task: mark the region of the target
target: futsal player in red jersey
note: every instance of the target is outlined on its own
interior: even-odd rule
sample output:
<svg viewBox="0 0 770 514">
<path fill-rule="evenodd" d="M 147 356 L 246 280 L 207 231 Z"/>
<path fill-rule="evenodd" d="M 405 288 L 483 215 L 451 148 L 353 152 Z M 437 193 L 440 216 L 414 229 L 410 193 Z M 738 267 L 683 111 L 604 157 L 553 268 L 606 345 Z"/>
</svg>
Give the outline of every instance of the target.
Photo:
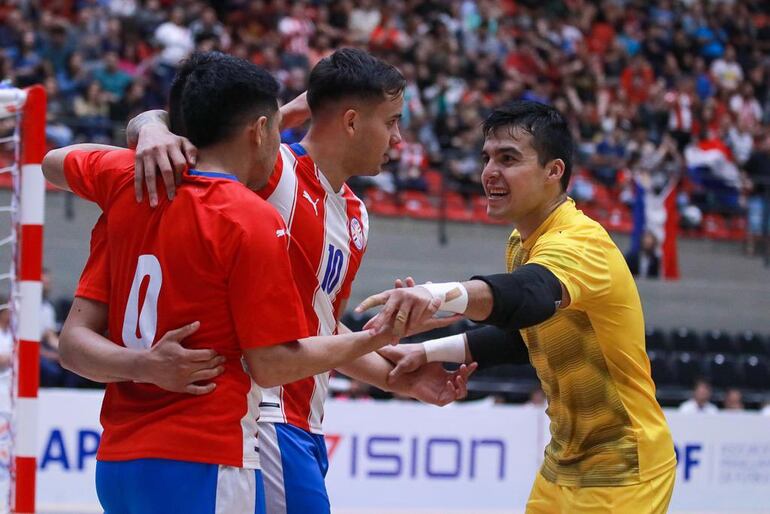
<svg viewBox="0 0 770 514">
<path fill-rule="evenodd" d="M 310 73 L 307 96 L 312 120 L 309 132 L 300 143 L 281 146 L 274 171 L 267 185 L 257 192 L 279 211 L 292 235 L 289 251 L 295 278 L 311 333 L 323 335 L 346 329 L 337 322 L 345 308 L 353 282 L 367 247 L 369 223 L 365 205 L 344 182 L 352 176 L 376 175 L 386 161 L 389 149 L 401 143 L 399 121 L 403 108 L 404 78 L 396 68 L 361 50 L 344 47 L 318 63 Z M 324 481 L 328 463 L 322 425 L 329 373 L 321 373 L 282 386 L 264 390 L 259 425 L 268 514 L 323 514 L 331 512 Z M 168 195 L 173 195 L 174 184 L 171 164 L 186 165 L 181 151 L 189 148 L 183 138 L 172 135 L 155 110 L 128 124 L 128 137 L 137 139 L 151 200 L 157 196 L 154 171 L 160 169 Z M 469 371 L 464 369 L 454 376 L 437 366 L 416 375 L 410 383 L 395 384 L 398 392 L 430 403 L 443 404 L 464 395 L 462 382 L 456 389 L 446 388 L 447 380 L 466 379 Z M 386 381 L 392 365 L 378 354 L 372 353 L 338 366 L 343 373 L 384 389 L 394 389 Z M 172 105 L 169 116 L 173 130 L 176 116 Z"/>
<path fill-rule="evenodd" d="M 366 332 L 307 338 L 307 326 L 293 279 L 287 248 L 290 237 L 278 212 L 251 191 L 264 187 L 270 175 L 278 147 L 277 83 L 267 73 L 244 60 L 215 53 L 194 55 L 179 71 L 192 77 L 181 94 L 181 111 L 188 137 L 200 149 L 197 168 L 186 171 L 174 202 L 164 200 L 155 208 L 134 202 L 134 152 L 97 145 L 76 145 L 49 152 L 42 167 L 48 180 L 101 206 L 107 244 L 93 248 L 105 252 L 89 260 L 91 266 L 106 262 L 109 288 L 86 283 L 94 270 L 87 269 L 76 299 L 61 336 L 65 355 L 75 348 L 85 354 L 81 362 L 108 383 L 101 416 L 104 431 L 97 457 L 97 492 L 107 514 L 180 512 L 196 514 L 263 512 L 264 502 L 257 435 L 259 395 L 256 385 L 274 386 L 323 371 L 389 343 L 393 334 Z M 213 349 L 225 362 L 211 394 L 193 395 L 170 392 L 142 381 L 137 370 L 147 359 L 162 333 L 192 349 Z M 92 329 L 94 320 L 104 320 L 107 309 L 109 341 Z M 122 368 L 114 363 L 122 359 L 130 362 Z"/>
</svg>

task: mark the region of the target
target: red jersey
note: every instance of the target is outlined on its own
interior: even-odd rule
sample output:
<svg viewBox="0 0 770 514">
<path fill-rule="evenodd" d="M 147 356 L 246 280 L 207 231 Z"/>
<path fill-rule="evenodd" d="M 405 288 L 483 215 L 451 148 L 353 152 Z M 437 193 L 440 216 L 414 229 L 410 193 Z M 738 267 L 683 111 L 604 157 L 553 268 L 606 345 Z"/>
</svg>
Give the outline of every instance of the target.
<svg viewBox="0 0 770 514">
<path fill-rule="evenodd" d="M 336 192 L 300 144 L 281 145 L 275 168 L 268 185 L 258 193 L 277 209 L 291 233 L 289 251 L 296 283 L 301 297 L 310 332 L 314 335 L 330 335 L 336 333 L 337 320 L 343 303 L 349 298 L 352 284 L 366 249 L 369 226 L 367 211 L 363 203 L 346 184 Z M 282 386 L 263 390 L 260 421 L 285 422 L 314 433 L 322 433 L 323 408 L 328 389 L 328 372 Z"/>
<path fill-rule="evenodd" d="M 64 164 L 67 181 L 76 194 L 99 204 L 105 214 L 94 230 L 94 250 L 77 290 L 80 295 L 109 303 L 109 335 L 113 342 L 139 351 L 147 350 L 168 331 L 198 320 L 201 328 L 181 343 L 187 348 L 211 348 L 226 357 L 225 372 L 214 380 L 218 387 L 210 394 L 199 396 L 168 392 L 153 385 L 127 382 L 108 384 L 100 416 L 104 431 L 97 457 L 101 460 L 126 460 L 142 458 L 160 458 L 254 468 L 258 468 L 257 427 L 259 392 L 242 364 L 242 350 L 296 340 L 308 334 L 287 251 L 289 235 L 281 218 L 272 207 L 228 174 L 188 171 L 172 202 L 162 197 L 156 209 L 134 200 L 134 152 L 118 151 L 71 151 Z"/>
</svg>

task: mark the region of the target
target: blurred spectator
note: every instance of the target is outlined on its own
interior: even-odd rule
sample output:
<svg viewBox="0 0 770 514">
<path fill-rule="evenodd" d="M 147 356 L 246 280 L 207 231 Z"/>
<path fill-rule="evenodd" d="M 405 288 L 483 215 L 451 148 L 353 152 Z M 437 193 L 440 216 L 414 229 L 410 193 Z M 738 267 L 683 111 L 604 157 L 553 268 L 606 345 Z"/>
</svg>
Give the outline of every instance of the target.
<svg viewBox="0 0 770 514">
<path fill-rule="evenodd" d="M 309 41 L 315 32 L 315 25 L 309 17 L 307 13 L 308 8 L 305 4 L 305 2 L 292 2 L 290 13 L 279 21 L 278 29 L 283 39 L 283 49 L 284 53 L 283 62 L 286 67 L 301 66 L 308 66 L 308 61 L 307 55 L 309 48 Z"/>
<path fill-rule="evenodd" d="M 724 56 L 713 61 L 710 70 L 712 75 L 720 87 L 728 91 L 733 91 L 737 89 L 743 79 L 743 71 L 740 65 L 736 60 L 736 56 L 735 49 L 730 45 L 726 50 Z"/>
<path fill-rule="evenodd" d="M 94 78 L 100 85 L 102 89 L 106 94 L 105 98 L 107 98 L 114 103 L 119 102 L 123 97 L 127 88 L 132 83 L 132 77 L 118 68 L 118 53 L 111 51 L 105 54 L 102 67 L 94 72 Z"/>
<path fill-rule="evenodd" d="M 393 157 L 396 162 L 397 170 L 395 175 L 396 187 L 400 190 L 409 190 L 427 192 L 428 186 L 423 174 L 426 168 L 428 157 L 425 149 L 423 145 L 417 138 L 414 130 L 410 129 L 403 129 L 402 134 L 403 140 L 394 151 Z"/>
<path fill-rule="evenodd" d="M 154 37 L 161 46 L 162 50 L 159 57 L 160 63 L 166 66 L 174 67 L 192 51 L 194 47 L 194 43 L 191 30 L 185 25 L 185 10 L 181 7 L 174 7 L 171 12 L 169 19 L 158 27 L 155 31 Z"/>
<path fill-rule="evenodd" d="M 749 182 L 748 215 L 747 252 L 751 255 L 755 254 L 757 242 L 770 245 L 766 238 L 770 231 L 770 201 L 767 196 L 770 189 L 770 132 L 766 132 L 759 140 L 756 148 L 744 167 Z"/>
<path fill-rule="evenodd" d="M 658 278 L 660 275 L 660 258 L 658 254 L 658 242 L 653 233 L 647 230 L 642 237 L 642 243 L 640 249 L 634 252 L 630 252 L 626 254 L 626 261 L 633 276 L 641 278 Z"/>
<path fill-rule="evenodd" d="M 739 411 L 745 410 L 741 391 L 736 388 L 731 388 L 726 391 L 725 395 L 724 404 L 724 410 Z"/>
<path fill-rule="evenodd" d="M 451 187 L 459 192 L 468 201 L 471 196 L 482 194 L 483 190 L 481 183 L 479 158 L 481 147 L 481 142 L 476 128 L 465 130 L 452 139 L 452 145 L 446 152 L 446 165 Z"/>
<path fill-rule="evenodd" d="M 355 41 L 368 41 L 372 33 L 380 23 L 381 19 L 381 12 L 379 8 L 373 0 L 360 0 L 350 12 L 348 27 Z"/>
<path fill-rule="evenodd" d="M 231 42 L 231 38 L 223 24 L 218 19 L 217 14 L 215 9 L 211 7 L 207 7 L 202 13 L 199 19 L 195 20 L 190 26 L 190 31 L 195 42 L 209 38 L 214 38 L 217 42 L 216 48 L 221 51 L 225 51 L 229 49 Z"/>
<path fill-rule="evenodd" d="M 107 97 L 101 87 L 100 83 L 93 80 L 87 87 L 84 93 L 76 96 L 73 103 L 73 110 L 78 119 L 78 124 L 76 130 L 76 134 L 82 140 L 92 142 L 105 142 L 111 139 L 111 133 L 112 125 L 109 119 L 109 114 L 110 106 Z"/>
<path fill-rule="evenodd" d="M 41 317 L 40 322 L 41 328 L 40 351 L 40 386 L 45 387 L 53 387 L 62 385 L 64 370 L 59 363 L 59 340 L 55 309 L 51 299 L 51 278 L 50 271 L 44 267 L 41 275 L 42 289 Z"/>
<path fill-rule="evenodd" d="M 704 380 L 700 379 L 695 382 L 692 399 L 686 401 L 679 406 L 679 411 L 685 413 L 700 413 L 713 414 L 718 412 L 717 406 L 710 402 L 712 394 L 711 384 Z"/>
<path fill-rule="evenodd" d="M 624 131 L 617 126 L 611 131 L 603 135 L 601 140 L 596 146 L 595 152 L 592 157 L 589 165 L 598 180 L 607 186 L 611 186 L 615 185 L 617 172 L 624 166 L 624 159 L 626 151 L 626 143 L 628 139 Z"/>
<path fill-rule="evenodd" d="M 68 103 L 59 93 L 58 81 L 52 76 L 46 79 L 45 86 L 47 98 L 46 119 L 46 137 L 56 147 L 66 146 L 72 143 L 74 134 L 71 128 L 64 124 L 62 120 L 66 120 L 72 116 Z"/>
<path fill-rule="evenodd" d="M 528 400 L 524 405 L 542 408 L 546 406 L 546 397 L 544 392 L 540 387 L 536 387 L 530 392 Z"/>
</svg>

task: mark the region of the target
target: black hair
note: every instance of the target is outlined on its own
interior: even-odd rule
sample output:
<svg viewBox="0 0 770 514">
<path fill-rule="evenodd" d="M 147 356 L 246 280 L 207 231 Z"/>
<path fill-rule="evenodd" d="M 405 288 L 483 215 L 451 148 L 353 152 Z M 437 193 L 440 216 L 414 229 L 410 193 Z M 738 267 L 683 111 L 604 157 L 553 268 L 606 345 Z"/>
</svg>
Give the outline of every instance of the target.
<svg viewBox="0 0 770 514">
<path fill-rule="evenodd" d="M 493 111 L 485 120 L 483 124 L 483 134 L 485 139 L 497 132 L 499 128 L 519 129 L 532 135 L 532 144 L 538 156 L 538 160 L 541 166 L 554 159 L 560 159 L 564 161 L 564 172 L 561 178 L 562 189 L 566 191 L 571 177 L 574 146 L 573 138 L 566 120 L 558 110 L 548 105 L 531 101 L 513 101 Z"/>
<path fill-rule="evenodd" d="M 326 104 L 345 98 L 354 98 L 367 101 L 372 100 L 380 101 L 400 95 L 406 87 L 406 81 L 398 69 L 362 50 L 351 48 L 342 48 L 320 61 L 312 70 L 309 77 L 307 99 L 311 112 L 317 112 Z"/>
<path fill-rule="evenodd" d="M 186 137 L 200 149 L 227 139 L 248 122 L 262 116 L 272 117 L 278 109 L 277 97 L 279 86 L 277 82 L 269 73 L 248 61 L 218 52 L 197 52 L 181 63 L 171 87 L 169 95 L 169 119 L 172 132 Z"/>
</svg>

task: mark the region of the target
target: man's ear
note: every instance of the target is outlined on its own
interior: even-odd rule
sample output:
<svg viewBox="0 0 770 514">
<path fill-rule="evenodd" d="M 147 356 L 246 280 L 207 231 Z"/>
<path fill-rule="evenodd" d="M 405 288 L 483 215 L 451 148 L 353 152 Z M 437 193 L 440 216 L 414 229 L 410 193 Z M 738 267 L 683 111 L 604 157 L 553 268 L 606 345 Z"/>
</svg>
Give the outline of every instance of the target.
<svg viewBox="0 0 770 514">
<path fill-rule="evenodd" d="M 560 182 L 565 170 L 565 162 L 561 159 L 553 159 L 548 165 L 548 173 L 546 178 L 548 182 Z"/>
<path fill-rule="evenodd" d="M 344 112 L 343 117 L 343 126 L 350 136 L 353 136 L 357 127 L 357 124 L 359 120 L 359 113 L 354 109 L 349 109 Z"/>
</svg>

